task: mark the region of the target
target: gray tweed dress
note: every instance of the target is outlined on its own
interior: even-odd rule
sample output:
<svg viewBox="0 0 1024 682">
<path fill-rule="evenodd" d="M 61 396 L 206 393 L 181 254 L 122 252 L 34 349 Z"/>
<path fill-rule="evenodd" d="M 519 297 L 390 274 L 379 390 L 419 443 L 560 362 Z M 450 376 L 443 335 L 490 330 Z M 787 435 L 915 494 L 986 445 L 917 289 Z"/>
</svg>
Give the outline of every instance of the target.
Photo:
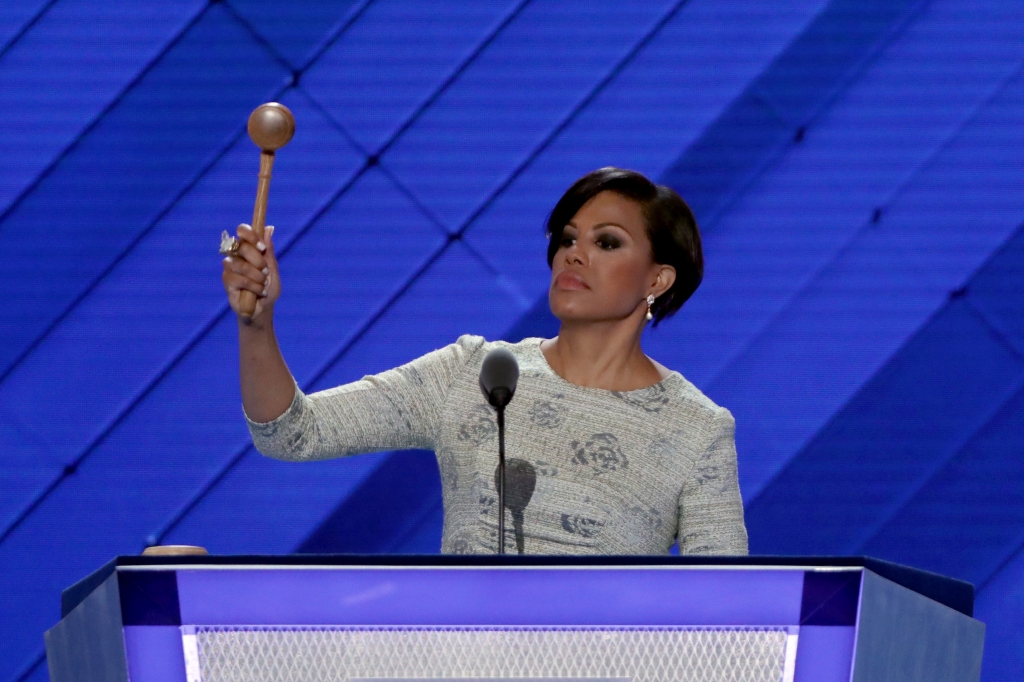
<svg viewBox="0 0 1024 682">
<path fill-rule="evenodd" d="M 621 393 L 577 386 L 554 374 L 540 350 L 541 339 L 531 338 L 516 344 L 489 342 L 478 336 L 463 336 L 455 343 L 392 370 L 323 392 L 305 395 L 297 388 L 291 407 L 270 423 L 248 422 L 255 446 L 266 456 L 292 461 L 318 460 L 381 450 L 420 448 L 436 452 L 442 480 L 444 511 L 443 553 L 495 553 L 497 549 L 497 503 L 494 476 L 498 449 L 495 413 L 482 397 L 477 378 L 485 354 L 497 345 L 510 349 L 520 364 L 520 379 L 515 397 L 506 411 L 506 456 L 528 461 L 537 473 L 535 491 L 523 515 L 526 554 L 666 554 L 677 538 L 681 554 L 746 555 L 747 539 L 738 484 L 733 417 L 676 372 L 649 388 Z M 506 546 L 515 550 L 511 517 L 506 516 Z"/>
</svg>

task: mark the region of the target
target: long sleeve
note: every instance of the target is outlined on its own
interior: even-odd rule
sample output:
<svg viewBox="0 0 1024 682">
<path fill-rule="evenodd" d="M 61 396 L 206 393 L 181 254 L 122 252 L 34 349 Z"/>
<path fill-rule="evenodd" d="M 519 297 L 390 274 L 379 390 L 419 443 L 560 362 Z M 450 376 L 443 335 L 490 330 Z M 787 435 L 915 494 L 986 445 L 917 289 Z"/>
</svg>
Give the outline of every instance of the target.
<svg viewBox="0 0 1024 682">
<path fill-rule="evenodd" d="M 748 540 L 744 523 L 742 501 L 739 490 L 735 441 L 735 421 L 727 409 L 717 408 L 711 423 L 710 438 L 706 447 L 699 453 L 679 499 L 678 540 L 680 554 L 731 555 L 744 555 L 748 553 Z"/>
<path fill-rule="evenodd" d="M 433 449 L 437 441 L 442 407 L 453 382 L 483 342 L 481 337 L 463 336 L 456 343 L 428 354 L 400 367 L 335 388 L 307 395 L 296 386 L 294 399 L 284 414 L 269 423 L 258 423 L 247 419 L 254 444 L 261 453 L 273 458 L 294 461 L 325 459 L 381 450 L 418 448 Z"/>
</svg>

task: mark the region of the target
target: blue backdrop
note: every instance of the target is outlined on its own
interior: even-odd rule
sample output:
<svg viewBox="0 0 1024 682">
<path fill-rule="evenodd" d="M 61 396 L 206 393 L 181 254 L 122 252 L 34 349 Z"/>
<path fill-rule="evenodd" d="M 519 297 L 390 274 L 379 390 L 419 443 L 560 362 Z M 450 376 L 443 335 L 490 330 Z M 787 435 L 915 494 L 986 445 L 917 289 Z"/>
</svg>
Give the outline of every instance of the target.
<svg viewBox="0 0 1024 682">
<path fill-rule="evenodd" d="M 0 680 L 46 680 L 41 633 L 59 618 L 59 591 L 109 559 L 156 542 L 202 544 L 218 554 L 316 551 L 437 552 L 441 511 L 436 469 L 428 452 L 384 454 L 295 466 L 262 458 L 250 448 L 237 389 L 235 325 L 221 292 L 217 235 L 251 216 L 258 154 L 243 131 L 253 106 L 275 98 L 293 108 L 299 131 L 277 160 L 270 207 L 286 290 L 277 310 L 281 346 L 299 383 L 310 391 L 400 364 L 467 333 L 510 339 L 555 333 L 546 302 L 543 219 L 562 191 L 580 174 L 605 164 L 635 168 L 677 188 L 694 206 L 705 237 L 708 276 L 693 301 L 645 339 L 647 353 L 684 374 L 737 417 L 741 481 L 754 553 L 869 554 L 968 579 L 978 586 L 977 615 L 989 625 L 984 680 L 1016 680 L 1024 666 L 1024 8 L 1022 0 L 648 0 L 300 1 L 241 0 L 5 0 L 0 7 L 0 283 Z"/>
</svg>

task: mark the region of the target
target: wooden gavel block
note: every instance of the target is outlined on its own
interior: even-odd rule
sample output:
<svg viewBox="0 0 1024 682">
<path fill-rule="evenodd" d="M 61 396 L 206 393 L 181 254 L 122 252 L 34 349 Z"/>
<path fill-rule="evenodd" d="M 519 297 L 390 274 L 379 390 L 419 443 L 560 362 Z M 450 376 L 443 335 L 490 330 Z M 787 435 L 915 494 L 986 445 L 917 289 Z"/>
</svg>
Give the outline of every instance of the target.
<svg viewBox="0 0 1024 682">
<path fill-rule="evenodd" d="M 282 104 L 271 102 L 259 106 L 253 111 L 248 120 L 248 133 L 253 142 L 261 149 L 257 191 L 251 226 L 258 239 L 262 240 L 264 236 L 269 189 L 276 150 L 285 146 L 293 137 L 295 130 L 295 121 L 292 112 Z M 254 313 L 257 301 L 255 293 L 242 290 L 240 294 L 240 313 L 248 318 Z"/>
</svg>

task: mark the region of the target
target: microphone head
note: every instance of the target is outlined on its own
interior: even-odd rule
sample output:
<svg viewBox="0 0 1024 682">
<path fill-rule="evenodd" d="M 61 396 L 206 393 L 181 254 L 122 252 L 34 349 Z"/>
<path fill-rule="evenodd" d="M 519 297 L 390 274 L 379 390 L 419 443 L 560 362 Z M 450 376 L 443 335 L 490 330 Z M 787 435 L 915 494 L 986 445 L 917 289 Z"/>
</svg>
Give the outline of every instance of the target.
<svg viewBox="0 0 1024 682">
<path fill-rule="evenodd" d="M 535 490 L 537 477 L 535 468 L 527 461 L 516 458 L 512 458 L 506 461 L 505 505 L 514 515 L 522 513 L 530 501 Z M 500 463 L 495 472 L 495 488 L 499 486 L 499 479 Z"/>
<path fill-rule="evenodd" d="M 483 362 L 479 377 L 479 383 L 484 396 L 493 407 L 500 409 L 505 407 L 511 400 L 515 392 L 519 375 L 519 369 L 518 364 L 513 354 L 505 348 L 495 348 L 488 353 Z"/>
</svg>

